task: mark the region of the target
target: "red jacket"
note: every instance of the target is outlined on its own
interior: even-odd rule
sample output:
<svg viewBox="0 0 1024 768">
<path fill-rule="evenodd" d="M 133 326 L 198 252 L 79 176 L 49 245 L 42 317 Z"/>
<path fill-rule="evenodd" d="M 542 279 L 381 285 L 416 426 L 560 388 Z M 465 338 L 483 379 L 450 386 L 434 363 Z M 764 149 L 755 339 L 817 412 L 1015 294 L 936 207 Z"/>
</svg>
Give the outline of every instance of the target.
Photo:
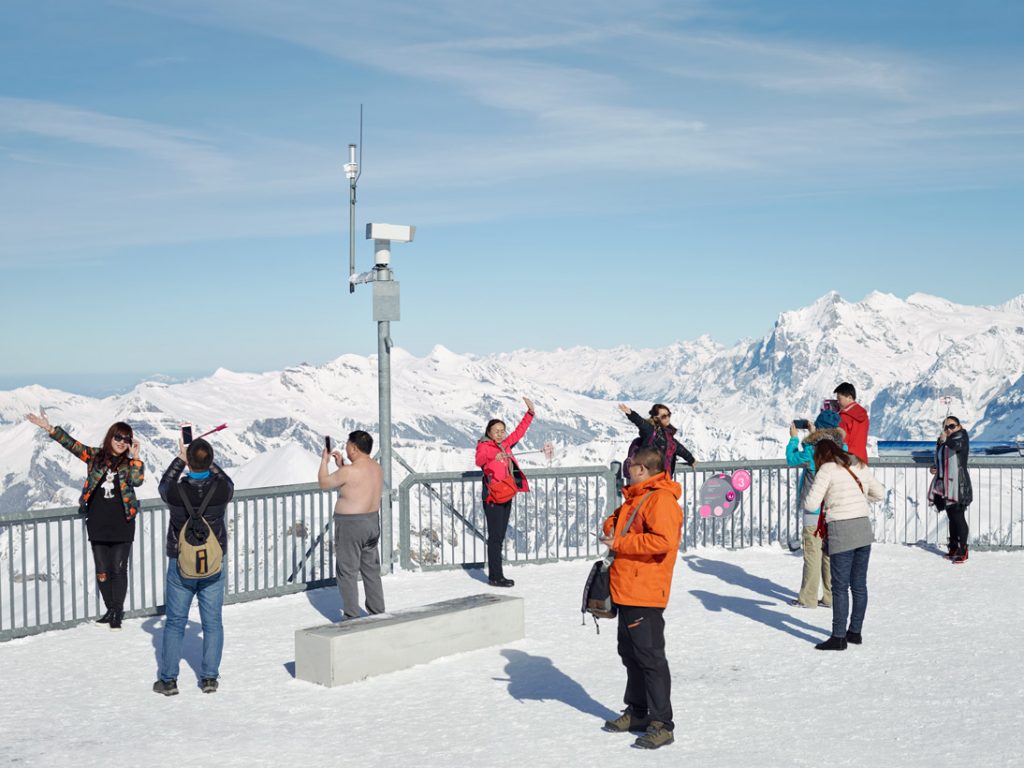
<svg viewBox="0 0 1024 768">
<path fill-rule="evenodd" d="M 525 434 L 533 420 L 533 414 L 528 411 L 515 430 L 504 439 L 500 445 L 491 439 L 484 439 L 478 442 L 476 452 L 475 465 L 480 467 L 489 482 L 501 480 L 507 476 L 511 470 L 513 465 L 519 470 L 518 462 L 511 453 L 511 448 L 519 442 Z M 521 491 L 526 492 L 529 488 L 525 473 L 522 473 L 523 483 Z M 508 457 L 506 461 L 497 460 L 497 455 L 503 451 Z"/>
<path fill-rule="evenodd" d="M 610 570 L 610 584 L 613 603 L 620 605 L 663 608 L 667 605 L 681 537 L 682 511 L 678 503 L 682 490 L 680 484 L 671 480 L 662 472 L 637 485 L 624 487 L 625 502 L 602 524 L 605 536 L 615 534 L 611 547 L 615 554 Z M 622 533 L 633 510 L 643 502 L 627 534 Z"/>
<path fill-rule="evenodd" d="M 867 442 L 869 427 L 869 417 L 867 411 L 855 402 L 846 408 L 840 411 L 840 428 L 844 430 L 849 453 L 855 455 L 864 463 L 868 464 L 867 449 Z"/>
</svg>

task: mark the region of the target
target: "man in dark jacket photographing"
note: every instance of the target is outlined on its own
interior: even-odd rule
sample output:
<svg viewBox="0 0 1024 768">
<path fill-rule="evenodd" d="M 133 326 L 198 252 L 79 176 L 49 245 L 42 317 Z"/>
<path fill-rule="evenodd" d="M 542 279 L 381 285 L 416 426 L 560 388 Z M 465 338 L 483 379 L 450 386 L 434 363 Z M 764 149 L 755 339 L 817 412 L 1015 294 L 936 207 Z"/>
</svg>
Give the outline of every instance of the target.
<svg viewBox="0 0 1024 768">
<path fill-rule="evenodd" d="M 177 682 L 185 627 L 193 598 L 198 599 L 203 635 L 203 653 L 199 685 L 205 694 L 217 691 L 219 668 L 223 646 L 222 611 L 225 593 L 226 571 L 221 561 L 209 576 L 192 578 L 185 576 L 179 564 L 179 542 L 183 527 L 190 525 L 215 536 L 222 553 L 227 551 L 227 531 L 224 518 L 227 506 L 233 497 L 234 483 L 213 460 L 213 449 L 207 441 L 199 438 L 187 446 L 179 439 L 180 454 L 169 465 L 159 484 L 159 495 L 169 507 L 169 523 L 166 541 L 168 563 L 165 592 L 165 618 L 161 644 L 158 677 L 153 687 L 154 692 L 170 696 L 178 693 Z M 202 520 L 190 521 L 189 506 Z"/>
</svg>

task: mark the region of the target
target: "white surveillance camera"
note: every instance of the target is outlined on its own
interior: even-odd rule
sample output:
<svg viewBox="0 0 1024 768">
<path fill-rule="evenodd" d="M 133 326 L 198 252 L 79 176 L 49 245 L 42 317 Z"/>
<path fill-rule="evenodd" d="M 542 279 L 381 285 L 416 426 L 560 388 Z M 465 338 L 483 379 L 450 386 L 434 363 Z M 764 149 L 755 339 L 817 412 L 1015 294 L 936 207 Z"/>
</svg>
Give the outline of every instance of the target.
<svg viewBox="0 0 1024 768">
<path fill-rule="evenodd" d="M 382 223 L 370 223 L 366 225 L 366 239 L 381 240 L 401 242 L 412 242 L 415 234 L 415 227 L 407 225 L 398 225 Z"/>
</svg>

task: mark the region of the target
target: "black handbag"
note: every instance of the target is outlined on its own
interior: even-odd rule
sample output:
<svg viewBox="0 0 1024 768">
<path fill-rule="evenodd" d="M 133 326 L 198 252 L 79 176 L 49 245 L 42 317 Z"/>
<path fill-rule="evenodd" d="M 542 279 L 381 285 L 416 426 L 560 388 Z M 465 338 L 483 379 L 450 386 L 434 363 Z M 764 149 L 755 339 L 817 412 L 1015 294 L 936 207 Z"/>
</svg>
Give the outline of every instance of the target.
<svg viewBox="0 0 1024 768">
<path fill-rule="evenodd" d="M 609 619 L 617 617 L 617 609 L 611 597 L 610 584 L 610 568 L 615 556 L 610 549 L 606 556 L 593 563 L 584 587 L 581 609 L 582 619 L 581 624 L 585 624 L 586 613 L 591 614 L 595 620 L 595 626 L 600 632 L 596 619 L 601 618 Z M 629 531 L 638 512 L 652 492 L 648 492 L 633 511 L 623 531 L 623 536 Z"/>
</svg>

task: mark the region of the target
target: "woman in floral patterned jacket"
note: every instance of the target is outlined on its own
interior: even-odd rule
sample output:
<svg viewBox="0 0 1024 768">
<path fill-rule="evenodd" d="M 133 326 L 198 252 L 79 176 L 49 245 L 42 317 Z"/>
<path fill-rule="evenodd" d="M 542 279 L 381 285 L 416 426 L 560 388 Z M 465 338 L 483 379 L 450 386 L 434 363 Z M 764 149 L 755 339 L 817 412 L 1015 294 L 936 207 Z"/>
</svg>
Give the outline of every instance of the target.
<svg viewBox="0 0 1024 768">
<path fill-rule="evenodd" d="M 44 415 L 28 414 L 27 419 L 38 427 L 45 429 L 52 438 L 87 465 L 87 473 L 79 503 L 79 513 L 86 516 L 86 526 L 93 553 L 97 582 L 107 610 L 97 623 L 109 625 L 110 629 L 120 629 L 128 584 L 127 565 L 135 535 L 135 519 L 139 508 L 134 489 L 144 483 L 144 464 L 139 458 L 139 443 L 134 439 L 132 428 L 124 422 L 116 422 L 108 429 L 101 446 L 96 448 L 83 445 L 60 427 L 52 427 Z"/>
</svg>

